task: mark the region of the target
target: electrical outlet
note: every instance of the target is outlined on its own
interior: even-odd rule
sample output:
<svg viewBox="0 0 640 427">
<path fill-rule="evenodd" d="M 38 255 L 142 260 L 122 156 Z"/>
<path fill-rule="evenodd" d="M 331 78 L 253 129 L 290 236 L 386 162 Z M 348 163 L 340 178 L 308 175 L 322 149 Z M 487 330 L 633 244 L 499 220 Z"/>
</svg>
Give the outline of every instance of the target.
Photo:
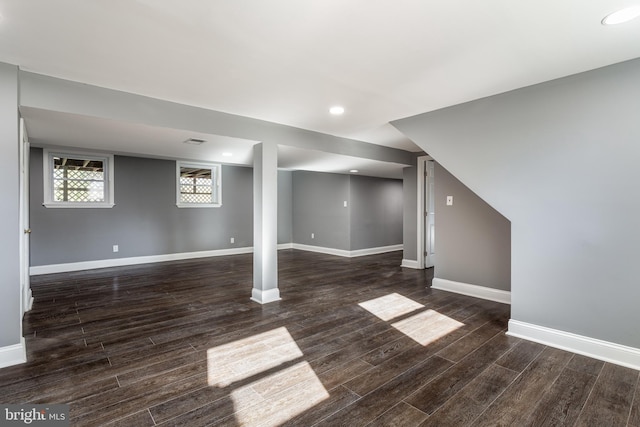
<svg viewBox="0 0 640 427">
<path fill-rule="evenodd" d="M 311 233 L 311 238 L 314 239 L 315 237 L 314 238 L 314 233 Z"/>
<path fill-rule="evenodd" d="M 453 204 L 453 196 L 447 196 L 446 201 L 446 205 L 448 206 L 452 206 Z"/>
<path fill-rule="evenodd" d="M 344 201 L 344 206 L 346 209 L 347 205 L 347 201 Z"/>
<path fill-rule="evenodd" d="M 119 246 L 117 245 L 113 245 L 113 251 L 114 253 L 119 252 Z"/>
<path fill-rule="evenodd" d="M 235 240 L 233 236 L 232 238 L 231 236 L 230 241 L 231 244 L 235 243 Z"/>
</svg>

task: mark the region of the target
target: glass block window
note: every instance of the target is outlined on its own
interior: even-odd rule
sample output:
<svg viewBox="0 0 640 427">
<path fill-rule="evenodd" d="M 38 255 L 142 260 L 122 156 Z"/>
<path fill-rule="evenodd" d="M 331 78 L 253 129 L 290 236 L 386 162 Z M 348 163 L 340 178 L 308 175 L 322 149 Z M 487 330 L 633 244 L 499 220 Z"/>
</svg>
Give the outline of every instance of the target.
<svg viewBox="0 0 640 427">
<path fill-rule="evenodd" d="M 200 164 L 177 162 L 177 205 L 180 207 L 219 207 L 221 204 L 220 191 L 220 165 L 208 164 Z"/>
<path fill-rule="evenodd" d="M 45 152 L 45 206 L 50 207 L 113 207 L 112 170 L 113 156 L 95 156 L 86 154 Z"/>
</svg>

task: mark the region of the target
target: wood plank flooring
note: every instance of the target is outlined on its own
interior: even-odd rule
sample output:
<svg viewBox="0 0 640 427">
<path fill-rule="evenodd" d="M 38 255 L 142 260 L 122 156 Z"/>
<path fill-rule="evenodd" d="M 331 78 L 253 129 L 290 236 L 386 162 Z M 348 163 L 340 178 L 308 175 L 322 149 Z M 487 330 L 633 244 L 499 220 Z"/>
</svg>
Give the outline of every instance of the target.
<svg viewBox="0 0 640 427">
<path fill-rule="evenodd" d="M 393 426 L 640 426 L 640 399 L 639 372 L 505 335 L 510 306 L 430 289 L 431 272 L 400 268 L 401 252 L 350 259 L 293 250 L 279 252 L 281 301 L 262 306 L 249 300 L 252 284 L 252 257 L 241 255 L 33 277 L 32 284 L 35 303 L 23 322 L 29 362 L 0 370 L 0 401 L 4 403 L 69 403 L 72 426 Z"/>
</svg>

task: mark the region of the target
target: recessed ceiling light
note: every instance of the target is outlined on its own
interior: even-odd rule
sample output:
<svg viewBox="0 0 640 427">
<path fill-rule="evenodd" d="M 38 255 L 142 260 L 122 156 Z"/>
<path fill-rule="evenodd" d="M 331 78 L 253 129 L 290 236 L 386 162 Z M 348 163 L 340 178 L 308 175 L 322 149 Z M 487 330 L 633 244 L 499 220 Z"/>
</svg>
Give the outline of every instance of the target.
<svg viewBox="0 0 640 427">
<path fill-rule="evenodd" d="M 357 173 L 360 171 L 356 169 L 352 169 L 348 172 L 353 173 Z"/>
<path fill-rule="evenodd" d="M 225 157 L 231 157 L 233 154 L 230 152 L 224 152 L 221 154 Z"/>
<path fill-rule="evenodd" d="M 329 109 L 330 114 L 335 115 L 341 115 L 345 112 L 344 107 L 340 106 L 334 106 Z"/>
<path fill-rule="evenodd" d="M 206 142 L 206 140 L 202 139 L 194 138 L 190 138 L 182 142 L 186 144 L 196 145 L 200 145 Z"/>
<path fill-rule="evenodd" d="M 635 5 L 617 11 L 610 14 L 605 17 L 602 21 L 602 25 L 614 25 L 630 21 L 640 16 L 640 5 Z"/>
</svg>

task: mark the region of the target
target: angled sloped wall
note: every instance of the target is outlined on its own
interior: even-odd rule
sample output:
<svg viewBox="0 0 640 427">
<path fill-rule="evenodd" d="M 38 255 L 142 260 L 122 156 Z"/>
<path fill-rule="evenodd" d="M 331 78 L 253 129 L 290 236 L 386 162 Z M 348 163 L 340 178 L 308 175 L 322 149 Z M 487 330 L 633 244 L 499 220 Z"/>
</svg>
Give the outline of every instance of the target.
<svg viewBox="0 0 640 427">
<path fill-rule="evenodd" d="M 507 293 L 511 291 L 510 252 L 511 238 L 509 221 L 496 211 L 436 162 L 435 167 L 435 256 L 434 287 L 445 288 L 441 279 L 458 284 L 479 286 L 485 289 L 475 289 L 481 292 L 495 293 L 491 289 L 502 291 Z M 446 205 L 447 196 L 453 197 L 453 205 Z M 507 299 L 507 294 L 500 293 Z M 482 294 L 485 298 L 491 296 Z"/>
<path fill-rule="evenodd" d="M 565 338 L 598 344 L 594 339 L 625 346 L 617 349 L 633 352 L 640 347 L 640 335 L 636 332 L 640 319 L 640 263 L 636 260 L 640 238 L 640 197 L 637 190 L 640 177 L 640 60 L 634 60 L 398 121 L 394 124 L 461 181 L 512 222 L 512 319 L 521 324 L 540 328 L 541 332 L 571 333 Z"/>
</svg>

